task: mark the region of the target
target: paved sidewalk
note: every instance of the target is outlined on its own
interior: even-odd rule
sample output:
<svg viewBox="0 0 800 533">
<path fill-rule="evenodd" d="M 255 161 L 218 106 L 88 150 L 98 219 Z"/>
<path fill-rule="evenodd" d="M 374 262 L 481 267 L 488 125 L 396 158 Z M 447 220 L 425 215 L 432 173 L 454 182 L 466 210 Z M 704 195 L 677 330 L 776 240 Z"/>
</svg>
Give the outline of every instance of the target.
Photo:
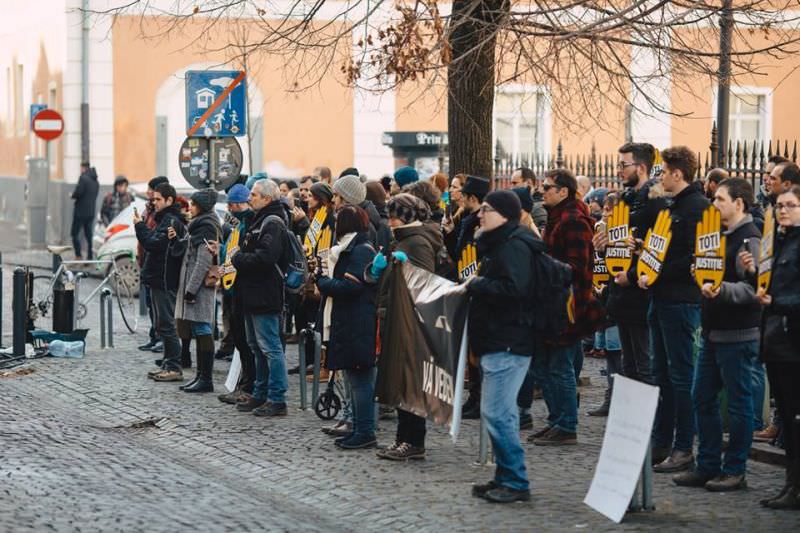
<svg viewBox="0 0 800 533">
<path fill-rule="evenodd" d="M 76 360 L 47 358 L 29 363 L 34 373 L 0 380 L 0 531 L 78 530 L 171 531 L 182 530 L 467 531 L 576 530 L 712 530 L 793 531 L 800 527 L 800 513 L 765 511 L 756 501 L 782 484 L 783 470 L 770 465 L 750 462 L 748 491 L 723 495 L 675 487 L 667 476 L 655 476 L 655 512 L 631 515 L 619 526 L 582 504 L 600 448 L 604 421 L 584 415 L 601 397 L 600 361 L 587 360 L 585 371 L 594 384 L 582 389 L 579 446 L 543 449 L 525 443 L 527 464 L 533 491 L 531 503 L 497 506 L 470 497 L 470 484 L 491 478 L 492 468 L 476 466 L 478 422 L 466 420 L 458 443 L 453 445 L 443 428 L 429 426 L 428 461 L 398 464 L 378 460 L 372 451 L 341 452 L 319 429 L 324 424 L 310 411 L 298 411 L 297 377 L 291 380 L 289 417 L 269 421 L 239 412 L 217 400 L 215 395 L 188 395 L 178 390 L 176 383 L 158 384 L 144 377 L 156 356 L 134 349 L 144 336 L 116 335 L 116 349 L 100 351 L 95 316 L 90 315 L 89 351 L 85 358 Z M 389 444 L 393 439 L 394 421 L 380 421 L 379 442 Z M 227 364 L 216 363 L 214 379 L 221 393 Z M 543 425 L 544 405 L 540 400 L 534 403 L 537 430 Z M 4 333 L 11 331 L 8 311 L 3 315 Z M 10 309 L 9 291 L 4 294 L 4 309 Z M 290 359 L 296 361 L 296 347 L 291 346 Z"/>
</svg>

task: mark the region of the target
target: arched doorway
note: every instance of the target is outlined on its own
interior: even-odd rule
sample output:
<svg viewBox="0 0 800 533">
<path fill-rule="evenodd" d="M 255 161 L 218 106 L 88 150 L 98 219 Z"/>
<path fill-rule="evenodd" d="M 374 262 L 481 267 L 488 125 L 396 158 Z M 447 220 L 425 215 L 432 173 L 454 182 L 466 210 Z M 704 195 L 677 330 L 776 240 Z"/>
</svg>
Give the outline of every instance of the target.
<svg viewBox="0 0 800 533">
<path fill-rule="evenodd" d="M 178 188 L 191 188 L 181 174 L 178 162 L 178 153 L 181 145 L 186 137 L 185 92 L 185 73 L 190 70 L 222 69 L 226 67 L 213 62 L 202 62 L 189 65 L 174 72 L 163 81 L 156 94 L 155 114 L 156 140 L 156 175 L 165 175 Z M 250 138 L 248 143 L 248 136 L 238 137 L 243 153 L 243 173 L 251 174 L 262 169 L 263 153 L 263 98 L 261 90 L 248 78 L 248 114 Z"/>
</svg>

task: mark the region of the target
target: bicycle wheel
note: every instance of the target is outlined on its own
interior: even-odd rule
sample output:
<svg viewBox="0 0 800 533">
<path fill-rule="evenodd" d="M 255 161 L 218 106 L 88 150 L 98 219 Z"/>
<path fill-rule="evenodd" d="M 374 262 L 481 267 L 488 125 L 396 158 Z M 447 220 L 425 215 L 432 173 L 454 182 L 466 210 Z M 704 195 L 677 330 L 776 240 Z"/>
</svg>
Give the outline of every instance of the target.
<svg viewBox="0 0 800 533">
<path fill-rule="evenodd" d="M 114 284 L 115 296 L 121 316 L 126 327 L 130 333 L 135 333 L 138 327 L 139 318 L 137 301 L 133 296 L 133 292 L 122 277 L 115 270 L 114 277 Z"/>
<path fill-rule="evenodd" d="M 37 315 L 43 317 L 48 316 L 48 313 L 52 304 L 52 300 L 53 296 L 51 284 L 52 284 L 52 276 L 46 275 L 39 275 L 33 277 L 33 292 L 31 300 L 32 304 L 36 309 Z M 36 317 L 30 317 L 35 320 Z"/>
</svg>

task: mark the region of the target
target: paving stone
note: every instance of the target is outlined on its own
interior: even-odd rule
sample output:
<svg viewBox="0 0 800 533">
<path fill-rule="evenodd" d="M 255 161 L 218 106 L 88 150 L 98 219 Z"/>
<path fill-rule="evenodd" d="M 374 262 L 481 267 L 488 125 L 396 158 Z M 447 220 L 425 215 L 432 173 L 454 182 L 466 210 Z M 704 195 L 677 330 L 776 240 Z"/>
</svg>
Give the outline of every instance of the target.
<svg viewBox="0 0 800 533">
<path fill-rule="evenodd" d="M 649 530 L 710 530 L 794 531 L 800 526 L 800 514 L 771 512 L 758 506 L 757 500 L 782 485 L 783 471 L 775 466 L 752 462 L 748 466 L 748 491 L 721 495 L 673 486 L 669 476 L 655 476 L 655 511 L 629 514 L 621 525 L 614 524 L 582 503 L 592 477 L 602 441 L 605 419 L 585 416 L 585 412 L 602 400 L 601 361 L 587 359 L 584 373 L 594 378 L 590 386 L 582 388 L 578 447 L 540 448 L 524 443 L 533 501 L 509 506 L 491 505 L 470 496 L 470 484 L 490 479 L 494 469 L 477 465 L 478 421 L 465 421 L 459 441 L 454 445 L 445 429 L 429 425 L 428 461 L 397 464 L 378 460 L 373 450 L 342 452 L 319 429 L 327 424 L 308 411 L 300 411 L 296 378 L 290 381 L 290 415 L 284 419 L 268 420 L 241 413 L 217 400 L 216 394 L 188 395 L 178 390 L 178 383 L 156 383 L 144 377 L 156 356 L 136 350 L 144 335 L 116 334 L 114 350 L 99 350 L 96 308 L 90 308 L 87 356 L 81 359 L 38 359 L 27 364 L 37 371 L 28 375 L 0 379 L 0 531 L 174 531 L 178 529 L 214 530 L 392 531 Z M 396 420 L 380 421 L 379 441 L 386 445 L 393 438 Z M 214 380 L 221 393 L 228 364 L 215 361 Z M 535 430 L 544 424 L 545 409 L 542 400 L 534 402 Z M 10 333 L 11 317 L 4 312 L 3 332 Z M 3 309 L 10 309 L 10 289 L 3 294 Z M 289 346 L 290 365 L 296 362 L 296 347 Z M 10 268 L 3 270 L 5 287 L 10 287 Z M 134 428 L 132 424 L 156 421 Z"/>
</svg>

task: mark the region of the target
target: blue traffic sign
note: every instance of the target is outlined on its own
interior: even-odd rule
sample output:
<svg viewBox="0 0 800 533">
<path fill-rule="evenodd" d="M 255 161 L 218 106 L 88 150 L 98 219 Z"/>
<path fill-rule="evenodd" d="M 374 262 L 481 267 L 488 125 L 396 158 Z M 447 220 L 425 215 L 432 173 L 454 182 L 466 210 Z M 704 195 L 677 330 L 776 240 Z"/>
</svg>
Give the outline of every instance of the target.
<svg viewBox="0 0 800 533">
<path fill-rule="evenodd" d="M 30 104 L 30 128 L 33 129 L 33 120 L 36 115 L 41 111 L 48 108 L 46 104 Z"/>
<path fill-rule="evenodd" d="M 192 137 L 206 137 L 245 136 L 247 131 L 246 77 L 244 71 L 186 71 L 186 102 L 187 136 Z"/>
</svg>

